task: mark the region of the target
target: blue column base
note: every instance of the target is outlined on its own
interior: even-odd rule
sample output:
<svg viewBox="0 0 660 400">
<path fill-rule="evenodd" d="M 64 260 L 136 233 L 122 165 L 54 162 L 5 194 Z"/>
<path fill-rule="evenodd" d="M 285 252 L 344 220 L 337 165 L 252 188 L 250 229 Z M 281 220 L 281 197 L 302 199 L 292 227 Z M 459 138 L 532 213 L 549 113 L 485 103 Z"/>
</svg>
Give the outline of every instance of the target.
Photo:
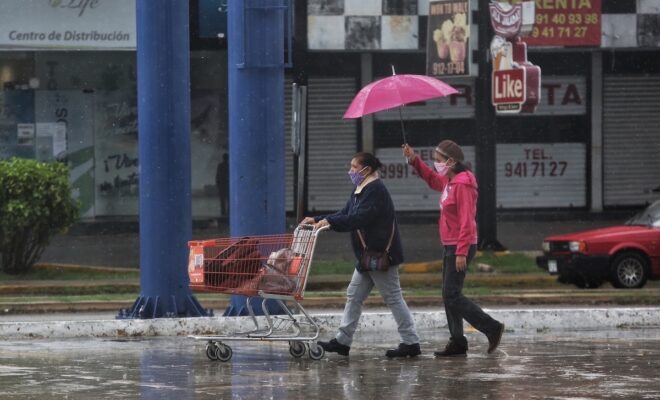
<svg viewBox="0 0 660 400">
<path fill-rule="evenodd" d="M 165 318 L 175 318 L 194 317 L 213 316 L 213 309 L 204 309 L 193 295 L 186 295 L 182 302 L 177 300 L 176 296 L 172 295 L 164 299 L 157 296 L 139 296 L 131 307 L 127 309 L 120 309 L 116 319 L 142 319 Z M 183 304 L 183 310 L 178 309 L 177 304 Z"/>
</svg>

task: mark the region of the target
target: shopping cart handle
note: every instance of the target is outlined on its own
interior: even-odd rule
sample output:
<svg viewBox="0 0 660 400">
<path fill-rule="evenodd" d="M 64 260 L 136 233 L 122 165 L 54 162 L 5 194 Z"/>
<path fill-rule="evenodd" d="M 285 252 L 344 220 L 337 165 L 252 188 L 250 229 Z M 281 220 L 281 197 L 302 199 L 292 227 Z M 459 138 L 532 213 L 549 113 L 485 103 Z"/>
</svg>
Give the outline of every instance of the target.
<svg viewBox="0 0 660 400">
<path fill-rule="evenodd" d="M 296 227 L 296 231 L 301 230 L 306 230 L 313 231 L 314 234 L 318 234 L 320 232 L 330 229 L 330 226 L 328 225 L 321 227 L 320 228 L 315 230 L 314 227 L 316 225 L 310 224 L 300 224 Z"/>
</svg>

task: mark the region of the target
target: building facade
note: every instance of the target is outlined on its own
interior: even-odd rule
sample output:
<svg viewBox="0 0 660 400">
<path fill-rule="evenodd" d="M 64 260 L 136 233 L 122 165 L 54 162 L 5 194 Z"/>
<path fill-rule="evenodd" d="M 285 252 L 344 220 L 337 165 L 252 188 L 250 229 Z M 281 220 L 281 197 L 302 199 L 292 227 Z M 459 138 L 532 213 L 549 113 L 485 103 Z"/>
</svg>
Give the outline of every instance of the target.
<svg viewBox="0 0 660 400">
<path fill-rule="evenodd" d="M 639 207 L 660 197 L 660 113 L 660 5 L 655 1 L 589 0 L 589 15 L 596 14 L 600 25 L 598 46 L 529 46 L 528 59 L 542 68 L 541 101 L 534 114 L 498 115 L 492 130 L 496 143 L 496 206 L 502 210 L 571 209 L 594 211 L 620 207 Z M 135 50 L 135 0 L 98 0 L 91 2 L 55 2 L 44 0 L 0 0 L 0 106 L 0 158 L 16 156 L 69 162 L 74 194 L 81 202 L 83 218 L 121 218 L 137 216 L 139 174 Z M 382 173 L 399 211 L 436 211 L 437 199 L 408 168 L 401 155 L 401 130 L 398 110 L 382 112 L 355 121 L 341 118 L 356 92 L 367 83 L 393 73 L 426 74 L 429 0 L 306 0 L 306 48 L 304 72 L 308 77 L 308 155 L 306 208 L 311 213 L 341 208 L 352 186 L 346 175 L 350 155 L 361 150 L 373 151 L 385 163 Z M 193 218 L 221 217 L 218 185 L 227 180 L 221 165 L 228 148 L 227 105 L 227 56 L 220 0 L 191 0 L 191 121 Z M 430 162 L 433 147 L 442 139 L 452 139 L 464 146 L 467 158 L 476 169 L 475 75 L 442 79 L 460 90 L 457 95 L 407 106 L 401 111 L 409 141 Z M 286 136 L 287 211 L 293 211 L 294 161 Z M 285 95 L 286 130 L 290 131 L 292 74 L 288 74 Z M 537 1 L 537 8 L 562 7 L 564 0 Z M 476 25 L 473 20 L 469 29 L 472 49 L 476 49 Z M 470 0 L 471 17 L 481 18 L 475 0 Z"/>
<path fill-rule="evenodd" d="M 496 207 L 507 210 L 554 209 L 578 209 L 598 212 L 609 208 L 642 206 L 660 197 L 660 158 L 655 156 L 660 149 L 660 132 L 656 120 L 660 102 L 658 81 L 660 72 L 660 5 L 655 1 L 640 0 L 625 2 L 609 0 L 588 0 L 577 2 L 550 0 L 536 2 L 536 31 L 528 46 L 528 59 L 542 68 L 540 103 L 533 114 L 498 114 L 492 130 L 496 143 Z M 336 61 L 359 63 L 359 71 L 354 74 L 357 89 L 375 79 L 390 75 L 392 65 L 400 73 L 426 74 L 427 42 L 434 39 L 429 24 L 429 0 L 392 1 L 308 0 L 308 47 L 317 64 L 342 65 Z M 442 139 L 452 139 L 465 146 L 467 158 L 474 163 L 476 126 L 475 76 L 447 77 L 442 79 L 457 88 L 460 94 L 403 107 L 403 116 L 410 144 L 421 150 L 422 157 L 430 161 L 432 148 Z M 437 197 L 412 175 L 401 156 L 401 137 L 398 110 L 377 113 L 358 122 L 345 121 L 356 133 L 363 149 L 373 150 L 386 165 L 382 171 L 399 211 L 437 210 Z M 489 16 L 477 10 L 477 0 L 444 2 L 465 3 L 472 19 L 482 21 Z M 469 30 L 472 51 L 478 47 L 476 26 L 473 22 Z M 574 37 L 566 38 L 568 27 L 573 27 Z M 326 193 L 335 193 L 337 188 L 325 186 Z M 315 101 L 310 83 L 310 104 Z M 473 57 L 471 65 L 473 72 L 477 66 Z M 351 74 L 340 74 L 342 80 Z"/>
</svg>

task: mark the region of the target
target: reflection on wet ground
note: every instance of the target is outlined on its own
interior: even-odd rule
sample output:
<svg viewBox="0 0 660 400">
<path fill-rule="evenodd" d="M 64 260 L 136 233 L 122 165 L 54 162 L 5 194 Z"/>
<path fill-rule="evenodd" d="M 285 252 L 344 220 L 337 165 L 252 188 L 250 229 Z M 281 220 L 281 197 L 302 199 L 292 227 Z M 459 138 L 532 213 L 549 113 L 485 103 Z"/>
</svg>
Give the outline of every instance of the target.
<svg viewBox="0 0 660 400">
<path fill-rule="evenodd" d="M 422 343 L 424 355 L 416 359 L 388 360 L 384 357 L 385 350 L 396 343 L 396 336 L 362 337 L 354 345 L 348 358 L 330 354 L 318 362 L 305 357 L 298 359 L 290 357 L 286 343 L 256 342 L 230 342 L 235 354 L 228 363 L 209 361 L 204 353 L 204 342 L 196 342 L 186 338 L 157 338 L 126 340 L 82 339 L 56 341 L 0 341 L 0 399 L 110 399 L 216 399 L 220 398 L 253 399 L 341 399 L 443 399 L 622 398 L 660 398 L 660 332 L 656 330 L 618 330 L 602 332 L 557 332 L 530 334 L 506 333 L 500 349 L 493 355 L 485 355 L 486 341 L 482 335 L 474 333 L 468 335 L 471 347 L 468 358 L 435 359 L 431 352 L 446 340 L 445 332 L 420 332 L 428 340 Z"/>
</svg>

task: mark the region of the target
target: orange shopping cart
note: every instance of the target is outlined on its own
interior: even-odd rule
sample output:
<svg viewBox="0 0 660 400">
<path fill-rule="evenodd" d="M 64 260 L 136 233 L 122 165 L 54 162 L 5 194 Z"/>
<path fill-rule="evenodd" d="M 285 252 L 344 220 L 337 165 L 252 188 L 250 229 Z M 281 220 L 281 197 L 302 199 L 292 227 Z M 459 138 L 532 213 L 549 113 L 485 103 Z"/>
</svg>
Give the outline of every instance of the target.
<svg viewBox="0 0 660 400">
<path fill-rule="evenodd" d="M 299 225 L 292 234 L 246 236 L 238 238 L 225 238 L 189 242 L 190 253 L 188 271 L 192 290 L 241 295 L 252 297 L 258 296 L 263 298 L 262 309 L 265 315 L 261 324 L 255 315 L 249 301 L 245 302 L 254 327 L 246 331 L 235 332 L 230 335 L 220 336 L 189 336 L 196 340 L 207 340 L 206 355 L 212 361 L 229 361 L 233 353 L 231 347 L 224 342 L 235 340 L 255 340 L 288 341 L 291 356 L 302 357 L 307 351 L 311 359 L 318 360 L 324 356 L 324 350 L 316 344 L 320 329 L 317 323 L 309 316 L 300 303 L 303 297 L 318 234 L 328 227 L 314 230 L 312 225 Z M 269 315 L 267 299 L 272 299 L 285 311 L 285 315 Z M 294 307 L 287 307 L 284 301 L 292 302 Z"/>
</svg>

